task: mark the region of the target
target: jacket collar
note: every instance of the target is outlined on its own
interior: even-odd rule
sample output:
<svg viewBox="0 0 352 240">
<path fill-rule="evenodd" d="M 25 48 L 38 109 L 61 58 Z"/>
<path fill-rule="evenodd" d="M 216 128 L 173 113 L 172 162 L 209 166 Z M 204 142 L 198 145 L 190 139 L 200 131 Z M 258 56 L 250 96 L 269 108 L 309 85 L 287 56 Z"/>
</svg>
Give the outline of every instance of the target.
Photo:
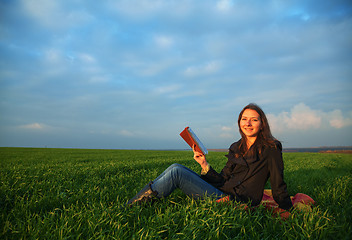
<svg viewBox="0 0 352 240">
<path fill-rule="evenodd" d="M 241 141 L 239 141 L 234 144 L 232 144 L 229 150 L 230 150 L 228 155 L 225 155 L 228 157 L 228 161 L 229 161 L 234 164 L 237 164 L 247 166 L 247 165 L 257 161 L 258 159 L 259 161 L 258 151 L 259 150 L 255 149 L 255 153 L 254 156 L 250 157 L 240 157 L 236 158 L 235 155 L 235 154 L 238 150 L 238 146 L 240 142 Z M 255 144 L 251 146 L 251 148 L 257 148 L 256 144 Z"/>
</svg>

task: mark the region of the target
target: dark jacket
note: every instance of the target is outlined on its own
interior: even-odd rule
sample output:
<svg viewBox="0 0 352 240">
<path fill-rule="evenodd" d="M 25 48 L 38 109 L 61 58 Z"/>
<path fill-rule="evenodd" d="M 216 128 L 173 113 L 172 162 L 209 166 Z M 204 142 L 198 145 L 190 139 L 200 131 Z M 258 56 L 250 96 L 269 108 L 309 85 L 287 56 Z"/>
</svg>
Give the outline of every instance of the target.
<svg viewBox="0 0 352 240">
<path fill-rule="evenodd" d="M 252 145 L 255 151 L 254 156 L 250 158 L 242 157 L 236 158 L 234 154 L 238 151 L 239 141 L 232 144 L 229 149 L 228 160 L 225 166 L 219 175 L 211 166 L 207 174 L 200 176 L 205 180 L 222 191 L 230 195 L 232 199 L 242 202 L 251 202 L 252 207 L 257 205 L 261 202 L 265 185 L 269 177 L 274 200 L 278 203 L 280 208 L 288 210 L 292 207 L 292 203 L 286 188 L 286 184 L 283 179 L 283 171 L 284 169 L 282 155 L 282 147 L 279 141 L 275 141 L 276 147 L 272 147 L 266 146 L 261 149 L 258 149 L 257 144 Z"/>
</svg>

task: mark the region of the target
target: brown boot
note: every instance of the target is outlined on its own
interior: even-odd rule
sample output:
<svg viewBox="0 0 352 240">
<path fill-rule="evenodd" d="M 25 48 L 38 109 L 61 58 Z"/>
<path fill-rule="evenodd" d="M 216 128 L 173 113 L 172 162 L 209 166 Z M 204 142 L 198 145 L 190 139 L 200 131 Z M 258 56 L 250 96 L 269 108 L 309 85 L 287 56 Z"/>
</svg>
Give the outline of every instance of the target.
<svg viewBox="0 0 352 240">
<path fill-rule="evenodd" d="M 130 206 L 134 204 L 137 204 L 151 201 L 152 200 L 156 197 L 158 193 L 157 192 L 152 190 L 151 188 L 151 184 L 153 183 L 152 181 L 150 182 L 131 199 L 127 202 L 127 206 Z"/>
</svg>

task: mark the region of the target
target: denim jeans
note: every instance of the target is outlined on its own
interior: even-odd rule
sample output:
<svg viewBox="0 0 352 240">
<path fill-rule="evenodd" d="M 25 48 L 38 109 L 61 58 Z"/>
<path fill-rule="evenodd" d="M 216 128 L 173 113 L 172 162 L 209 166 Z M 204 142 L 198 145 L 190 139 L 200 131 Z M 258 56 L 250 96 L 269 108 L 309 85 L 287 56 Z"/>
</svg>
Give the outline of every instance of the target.
<svg viewBox="0 0 352 240">
<path fill-rule="evenodd" d="M 169 167 L 153 181 L 151 187 L 153 191 L 157 191 L 158 193 L 157 197 L 165 197 L 169 195 L 177 188 L 181 189 L 185 194 L 194 198 L 198 199 L 202 199 L 206 197 L 222 198 L 225 194 L 221 191 L 210 184 L 201 178 L 198 174 L 186 167 L 180 164 L 175 163 Z"/>
</svg>

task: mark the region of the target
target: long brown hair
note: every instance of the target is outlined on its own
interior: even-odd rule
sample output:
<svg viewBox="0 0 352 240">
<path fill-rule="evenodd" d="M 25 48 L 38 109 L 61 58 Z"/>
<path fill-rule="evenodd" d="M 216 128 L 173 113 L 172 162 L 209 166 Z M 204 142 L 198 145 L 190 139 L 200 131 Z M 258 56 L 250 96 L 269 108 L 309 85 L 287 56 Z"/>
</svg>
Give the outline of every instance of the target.
<svg viewBox="0 0 352 240">
<path fill-rule="evenodd" d="M 276 146 L 275 143 L 276 139 L 271 133 L 270 127 L 268 121 L 264 112 L 258 105 L 254 103 L 249 104 L 243 108 L 239 115 L 238 120 L 238 125 L 241 136 L 242 137 L 240 141 L 239 150 L 239 155 L 243 156 L 245 154 L 250 156 L 254 154 L 253 149 L 252 147 L 251 150 L 253 151 L 248 151 L 246 142 L 247 140 L 246 136 L 242 131 L 240 126 L 240 122 L 243 114 L 245 110 L 250 109 L 255 111 L 259 114 L 261 123 L 261 128 L 257 136 L 257 138 L 254 144 L 258 145 L 259 153 L 261 153 L 261 151 L 262 147 L 267 146 Z"/>
</svg>

